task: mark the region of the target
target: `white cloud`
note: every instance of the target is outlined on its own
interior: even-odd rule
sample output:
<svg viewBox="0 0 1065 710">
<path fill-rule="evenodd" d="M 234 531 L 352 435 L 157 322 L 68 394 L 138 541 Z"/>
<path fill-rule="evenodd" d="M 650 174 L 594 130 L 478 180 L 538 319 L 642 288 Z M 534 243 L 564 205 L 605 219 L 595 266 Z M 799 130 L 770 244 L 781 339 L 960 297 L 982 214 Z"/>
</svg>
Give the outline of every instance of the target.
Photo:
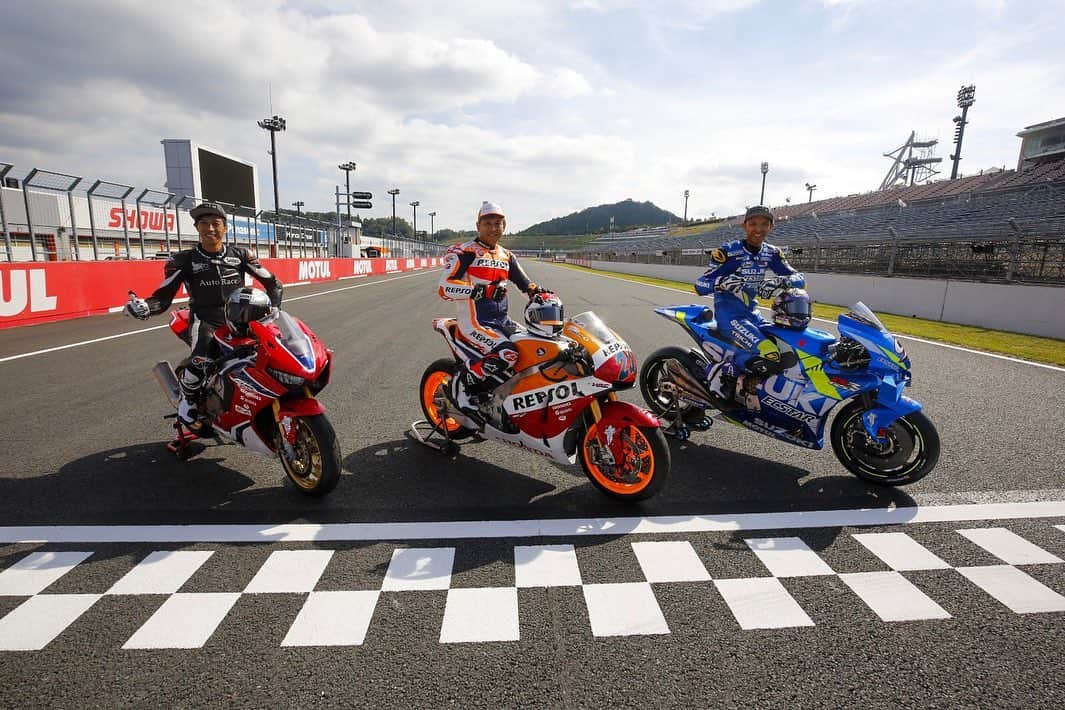
<svg viewBox="0 0 1065 710">
<path fill-rule="evenodd" d="M 401 187 L 400 214 L 409 215 L 412 199 L 437 212 L 436 227 L 470 228 L 474 207 L 487 198 L 507 206 L 512 230 L 603 202 L 647 199 L 680 214 L 684 188 L 692 191 L 688 215 L 731 214 L 758 200 L 760 161 L 770 161 L 766 195 L 772 204 L 804 198 L 803 182 L 817 182 L 819 198 L 874 188 L 889 165 L 881 154 L 901 143 L 912 129 L 950 142 L 954 94 L 962 83 L 977 83 L 977 104 L 970 113 L 963 171 L 1014 161 L 1019 127 L 1051 118 L 1052 107 L 1065 104 L 1065 90 L 1051 42 L 1036 39 L 1062 26 L 1052 15 L 1009 18 L 1010 8 L 989 0 L 979 10 L 988 17 L 1006 16 L 992 31 L 971 30 L 969 50 L 952 54 L 934 47 L 905 45 L 881 27 L 877 3 L 828 2 L 808 28 L 769 27 L 789 21 L 780 6 L 744 0 L 686 1 L 649 5 L 632 0 L 525 3 L 455 0 L 444 13 L 415 2 L 320 0 L 310 4 L 274 0 L 252 6 L 237 2 L 191 2 L 176 14 L 136 2 L 70 3 L 50 14 L 19 0 L 7 5 L 0 37 L 9 64 L 0 76 L 0 160 L 157 188 L 163 181 L 161 138 L 187 137 L 259 163 L 263 198 L 270 202 L 268 138 L 254 123 L 272 110 L 288 118 L 289 130 L 278 136 L 282 201 L 304 200 L 310 210 L 331 210 L 341 161 L 357 161 L 351 188 L 376 192 L 374 217 L 392 213 L 385 189 Z M 849 32 L 832 37 L 817 33 L 826 20 L 844 15 Z M 753 24 L 769 28 L 757 35 L 730 29 Z M 795 16 L 814 14 L 804 4 Z"/>
</svg>

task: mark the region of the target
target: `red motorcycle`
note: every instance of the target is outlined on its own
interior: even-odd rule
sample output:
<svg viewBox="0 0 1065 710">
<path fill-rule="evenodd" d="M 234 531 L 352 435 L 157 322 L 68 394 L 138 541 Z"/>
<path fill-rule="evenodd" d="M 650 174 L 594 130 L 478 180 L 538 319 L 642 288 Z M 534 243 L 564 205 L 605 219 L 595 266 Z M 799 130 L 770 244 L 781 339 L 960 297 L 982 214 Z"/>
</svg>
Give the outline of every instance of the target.
<svg viewBox="0 0 1065 710">
<path fill-rule="evenodd" d="M 167 448 L 183 459 L 189 457 L 188 443 L 203 437 L 218 437 L 265 455 L 277 455 L 288 478 L 304 494 L 324 496 L 338 484 L 341 471 L 341 458 L 336 435 L 321 403 L 315 397 L 329 382 L 333 354 L 301 320 L 274 308 L 265 318 L 248 323 L 248 334 L 242 338 L 223 325 L 214 332 L 221 356 L 210 365 L 197 409 L 200 414 L 199 429 L 191 432 L 174 414 L 176 435 Z M 179 379 L 188 362 L 187 358 L 174 369 L 168 361 L 159 362 L 152 370 L 172 405 L 176 407 L 181 395 Z M 188 309 L 172 312 L 169 328 L 188 345 L 190 343 Z"/>
</svg>

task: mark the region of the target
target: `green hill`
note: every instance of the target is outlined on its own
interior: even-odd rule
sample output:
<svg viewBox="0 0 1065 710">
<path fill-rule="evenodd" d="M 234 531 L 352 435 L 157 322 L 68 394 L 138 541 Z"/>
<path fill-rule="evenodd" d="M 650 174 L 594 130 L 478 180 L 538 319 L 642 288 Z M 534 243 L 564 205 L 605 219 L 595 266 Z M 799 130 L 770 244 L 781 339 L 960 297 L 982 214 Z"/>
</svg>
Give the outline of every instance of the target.
<svg viewBox="0 0 1065 710">
<path fill-rule="evenodd" d="M 659 226 L 681 221 L 678 216 L 660 208 L 650 202 L 635 202 L 631 198 L 617 203 L 601 205 L 587 208 L 579 212 L 533 225 L 520 232 L 519 235 L 568 235 L 601 233 L 609 231 L 622 231 L 638 227 L 648 227 Z"/>
</svg>

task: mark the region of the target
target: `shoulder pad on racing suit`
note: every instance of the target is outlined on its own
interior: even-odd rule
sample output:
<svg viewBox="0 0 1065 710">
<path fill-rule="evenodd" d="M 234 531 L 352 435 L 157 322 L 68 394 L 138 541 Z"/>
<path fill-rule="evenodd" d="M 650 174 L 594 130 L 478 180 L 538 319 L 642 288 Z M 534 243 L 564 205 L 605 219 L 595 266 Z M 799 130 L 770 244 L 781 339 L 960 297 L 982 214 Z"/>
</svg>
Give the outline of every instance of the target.
<svg viewBox="0 0 1065 710">
<path fill-rule="evenodd" d="M 473 285 L 466 273 L 467 269 L 479 252 L 479 246 L 473 240 L 450 246 L 445 253 L 443 264 L 444 272 L 440 279 L 438 287 L 438 294 L 442 299 L 450 301 L 469 300 L 473 292 Z"/>
</svg>

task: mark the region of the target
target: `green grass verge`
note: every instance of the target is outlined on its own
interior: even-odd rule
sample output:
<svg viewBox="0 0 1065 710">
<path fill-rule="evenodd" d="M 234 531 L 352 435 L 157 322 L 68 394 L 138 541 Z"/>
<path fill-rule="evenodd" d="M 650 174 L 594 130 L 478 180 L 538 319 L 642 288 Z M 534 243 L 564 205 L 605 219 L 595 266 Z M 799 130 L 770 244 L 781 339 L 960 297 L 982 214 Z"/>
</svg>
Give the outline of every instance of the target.
<svg viewBox="0 0 1065 710">
<path fill-rule="evenodd" d="M 877 312 L 878 316 L 889 330 L 897 334 L 903 334 L 1053 365 L 1065 366 L 1065 341 L 1057 339 L 1022 334 Z M 592 269 L 575 265 L 560 263 L 556 265 L 625 279 L 638 282 L 678 289 L 691 293 L 692 302 L 699 298 L 694 291 L 691 283 Z M 815 317 L 834 320 L 839 313 L 847 311 L 849 307 L 815 303 L 813 310 Z"/>
</svg>

